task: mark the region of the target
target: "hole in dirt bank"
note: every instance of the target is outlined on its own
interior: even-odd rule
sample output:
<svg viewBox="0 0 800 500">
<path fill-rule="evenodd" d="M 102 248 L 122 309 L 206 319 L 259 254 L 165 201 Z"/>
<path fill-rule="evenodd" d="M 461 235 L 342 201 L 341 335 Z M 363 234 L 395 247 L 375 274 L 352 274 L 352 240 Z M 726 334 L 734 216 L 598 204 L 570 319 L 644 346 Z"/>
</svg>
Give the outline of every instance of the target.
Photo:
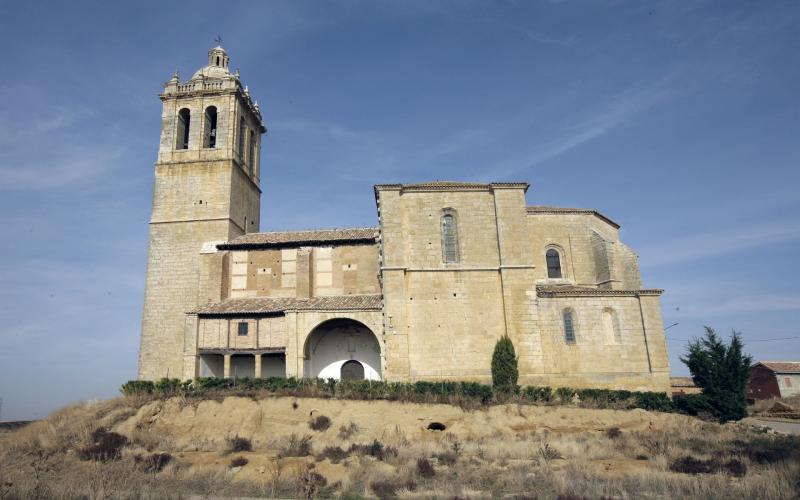
<svg viewBox="0 0 800 500">
<path fill-rule="evenodd" d="M 438 422 L 432 422 L 428 424 L 427 429 L 427 430 L 442 431 L 446 430 L 446 425 L 442 423 Z"/>
</svg>

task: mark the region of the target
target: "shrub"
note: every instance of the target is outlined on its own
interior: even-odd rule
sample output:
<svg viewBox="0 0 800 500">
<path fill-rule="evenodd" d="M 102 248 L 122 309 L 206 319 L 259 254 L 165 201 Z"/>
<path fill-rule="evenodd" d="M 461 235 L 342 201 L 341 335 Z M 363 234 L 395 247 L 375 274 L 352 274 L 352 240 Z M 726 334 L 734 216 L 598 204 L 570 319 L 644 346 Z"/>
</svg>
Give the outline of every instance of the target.
<svg viewBox="0 0 800 500">
<path fill-rule="evenodd" d="M 394 498 L 397 497 L 397 491 L 399 488 L 397 484 L 392 481 L 388 480 L 381 480 L 379 481 L 374 481 L 370 483 L 370 487 L 375 495 L 380 499 Z"/>
<path fill-rule="evenodd" d="M 278 378 L 256 379 L 244 378 L 235 380 L 206 377 L 199 377 L 190 382 L 181 382 L 177 379 L 163 379 L 155 384 L 149 381 L 128 381 L 120 388 L 124 395 L 153 394 L 164 398 L 176 394 L 191 394 L 202 395 L 210 392 L 235 390 L 239 394 L 244 393 L 252 395 L 253 391 L 263 391 L 275 394 L 297 397 L 322 397 L 326 396 L 346 399 L 449 403 L 467 407 L 477 404 L 481 405 L 508 402 L 512 394 L 520 394 L 520 402 L 535 403 L 571 403 L 576 395 L 580 398 L 582 406 L 605 408 L 638 408 L 661 411 L 675 411 L 669 397 L 664 393 L 623 391 L 619 390 L 534 387 L 519 388 L 514 377 L 501 388 L 473 382 L 441 381 L 419 381 L 412 383 L 388 382 L 364 380 L 336 381 L 317 379 Z M 340 439 L 347 439 L 359 429 L 352 423 L 349 430 L 339 431 Z M 319 416 L 317 422 L 309 425 L 325 424 L 326 417 Z M 292 401 L 292 409 L 300 408 L 297 401 Z M 513 344 L 508 352 L 513 353 Z"/>
<path fill-rule="evenodd" d="M 760 436 L 745 442 L 737 440 L 734 444 L 738 452 L 745 455 L 753 461 L 759 463 L 765 463 L 769 464 L 778 462 L 791 460 L 800 461 L 800 436 L 792 435 L 780 435 L 774 437 Z"/>
<path fill-rule="evenodd" d="M 307 466 L 298 476 L 297 483 L 302 498 L 311 499 L 317 498 L 319 490 L 327 485 L 327 481 L 325 477 L 313 470 L 311 466 Z"/>
<path fill-rule="evenodd" d="M 490 386 L 474 382 L 461 382 L 461 395 L 467 398 L 480 400 L 481 404 L 486 404 L 490 402 L 493 396 L 492 387 Z"/>
<path fill-rule="evenodd" d="M 634 399 L 634 407 L 654 411 L 670 412 L 674 410 L 673 403 L 666 393 L 648 392 L 634 392 L 632 395 Z"/>
<path fill-rule="evenodd" d="M 308 435 L 298 438 L 294 433 L 290 437 L 286 447 L 278 453 L 278 458 L 291 457 L 301 457 L 310 455 L 311 451 L 311 443 L 312 437 Z"/>
<path fill-rule="evenodd" d="M 621 436 L 622 434 L 621 430 L 617 427 L 612 427 L 606 430 L 606 436 L 610 439 L 615 439 Z"/>
<path fill-rule="evenodd" d="M 344 450 L 338 446 L 328 446 L 317 456 L 317 460 L 321 461 L 327 458 L 333 463 L 338 463 L 343 460 L 349 456 L 348 452 Z"/>
<path fill-rule="evenodd" d="M 736 459 L 731 459 L 725 464 L 725 468 L 729 474 L 735 477 L 744 477 L 747 472 L 747 467 L 745 463 L 740 460 Z"/>
<path fill-rule="evenodd" d="M 555 390 L 555 394 L 561 404 L 569 404 L 577 394 L 577 392 L 575 389 L 567 387 L 560 387 Z"/>
<path fill-rule="evenodd" d="M 348 439 L 352 436 L 359 431 L 358 425 L 351 421 L 347 426 L 341 426 L 338 433 L 338 438 L 342 440 Z"/>
<path fill-rule="evenodd" d="M 252 444 L 250 439 L 242 437 L 237 435 L 227 439 L 227 450 L 229 453 L 238 452 L 252 451 Z"/>
<path fill-rule="evenodd" d="M 420 476 L 425 478 L 429 478 L 435 476 L 435 470 L 429 460 L 425 457 L 420 457 L 417 461 L 417 471 Z"/>
<path fill-rule="evenodd" d="M 732 420 L 738 420 L 747 416 L 747 409 L 745 393 L 749 377 L 752 358 L 743 352 L 743 345 L 739 334 L 734 331 L 730 343 L 726 346 L 713 329 L 707 326 L 705 338 L 692 341 L 687 345 L 688 355 L 680 358 L 690 369 L 694 383 L 702 388 L 715 417 L 721 422 Z"/>
<path fill-rule="evenodd" d="M 563 455 L 559 451 L 552 447 L 546 442 L 539 450 L 538 455 L 546 462 L 552 460 L 563 459 Z"/>
<path fill-rule="evenodd" d="M 518 370 L 517 360 L 514 347 L 510 338 L 506 334 L 497 341 L 494 349 L 491 366 L 492 378 L 492 384 L 494 389 L 504 393 L 512 392 L 517 388 Z"/>
<path fill-rule="evenodd" d="M 311 420 L 309 423 L 309 427 L 313 430 L 318 431 L 325 431 L 331 426 L 332 422 L 329 417 L 323 415 L 319 415 Z"/>
<path fill-rule="evenodd" d="M 181 389 L 187 388 L 190 382 L 184 385 L 179 378 L 162 378 L 156 382 L 153 387 L 155 393 L 161 395 L 168 395 L 166 396 L 177 394 L 183 390 Z"/>
<path fill-rule="evenodd" d="M 165 466 L 172 460 L 172 456 L 168 453 L 154 453 L 146 456 L 136 455 L 134 458 L 134 462 L 140 466 L 144 472 L 156 473 L 162 471 Z"/>
<path fill-rule="evenodd" d="M 132 380 L 123 384 L 120 390 L 122 394 L 126 396 L 130 396 L 142 394 L 151 394 L 154 389 L 154 384 L 152 381 L 142 380 Z"/>
<path fill-rule="evenodd" d="M 435 453 L 433 456 L 442 464 L 446 465 L 451 466 L 455 465 L 458 461 L 458 453 L 454 451 L 450 451 L 446 452 Z"/>
<path fill-rule="evenodd" d="M 523 391 L 523 397 L 527 400 L 533 402 L 537 402 L 548 403 L 552 401 L 553 397 L 553 390 L 549 387 L 542 387 L 528 386 Z"/>
<path fill-rule="evenodd" d="M 91 435 L 91 444 L 82 447 L 77 450 L 78 457 L 82 460 L 106 461 L 117 460 L 121 457 L 121 450 L 128 442 L 126 437 L 117 433 L 108 431 L 104 428 L 97 428 Z"/>
<path fill-rule="evenodd" d="M 232 458 L 230 462 L 230 466 L 231 468 L 238 467 L 243 467 L 249 462 L 248 459 L 242 456 L 238 456 L 233 458 Z"/>
<path fill-rule="evenodd" d="M 376 439 L 370 445 L 357 444 L 353 443 L 348 451 L 359 455 L 367 455 L 372 456 L 382 461 L 389 456 L 397 456 L 398 452 L 396 448 L 389 446 L 384 446 L 381 442 Z"/>
<path fill-rule="evenodd" d="M 683 395 L 675 396 L 672 403 L 675 410 L 681 413 L 693 416 L 713 415 L 714 411 L 707 395 L 701 394 L 687 394 Z"/>
<path fill-rule="evenodd" d="M 747 467 L 745 463 L 737 459 L 731 459 L 724 463 L 721 462 L 718 457 L 707 460 L 702 460 L 689 456 L 685 456 L 671 462 L 669 467 L 671 471 L 676 472 L 690 474 L 704 474 L 724 471 L 735 477 L 742 477 L 746 475 L 747 471 Z"/>
</svg>

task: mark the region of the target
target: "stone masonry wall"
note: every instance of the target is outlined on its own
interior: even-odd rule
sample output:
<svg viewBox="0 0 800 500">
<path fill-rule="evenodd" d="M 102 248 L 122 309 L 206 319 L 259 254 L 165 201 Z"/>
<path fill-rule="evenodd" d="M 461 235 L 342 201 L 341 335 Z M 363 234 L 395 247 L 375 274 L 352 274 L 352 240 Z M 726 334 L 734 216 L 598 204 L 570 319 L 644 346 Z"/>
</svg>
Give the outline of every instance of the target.
<svg viewBox="0 0 800 500">
<path fill-rule="evenodd" d="M 506 189 L 447 191 L 403 191 L 398 187 L 378 191 L 386 347 L 386 378 L 393 380 L 450 378 L 491 381 L 491 354 L 496 340 L 507 332 L 517 348 L 522 384 L 668 391 L 669 370 L 658 296 L 627 294 L 548 298 L 536 296 L 536 284 L 569 284 L 596 287 L 600 280 L 606 281 L 602 288 L 637 290 L 640 286 L 635 254 L 619 242 L 617 228 L 590 214 L 526 214 L 523 189 Z M 460 262 L 443 263 L 440 218 L 445 208 L 457 213 Z M 563 279 L 550 280 L 546 273 L 545 252 L 550 246 L 558 248 L 562 256 Z M 569 306 L 576 316 L 576 343 L 565 342 L 562 312 Z M 619 325 L 619 343 L 613 331 L 608 325 Z"/>
<path fill-rule="evenodd" d="M 167 376 L 180 377 L 183 370 L 183 348 L 185 313 L 196 307 L 198 299 L 199 253 L 205 241 L 228 239 L 237 235 L 238 229 L 226 220 L 151 224 L 142 326 L 142 332 L 139 359 L 139 378 L 152 380 Z"/>
<path fill-rule="evenodd" d="M 234 250 L 229 264 L 231 277 L 229 285 L 233 297 L 300 297 L 363 294 L 375 294 L 380 292 L 378 277 L 378 249 L 376 244 L 362 244 L 293 248 L 245 250 Z"/>
</svg>

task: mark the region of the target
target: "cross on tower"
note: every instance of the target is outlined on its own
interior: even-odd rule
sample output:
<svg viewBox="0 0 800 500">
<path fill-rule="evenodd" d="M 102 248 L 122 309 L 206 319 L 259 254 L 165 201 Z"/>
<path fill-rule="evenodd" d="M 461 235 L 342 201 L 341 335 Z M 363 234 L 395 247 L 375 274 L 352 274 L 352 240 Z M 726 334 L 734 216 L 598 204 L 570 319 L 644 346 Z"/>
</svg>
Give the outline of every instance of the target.
<svg viewBox="0 0 800 500">
<path fill-rule="evenodd" d="M 215 42 L 219 45 L 221 46 L 222 40 L 221 36 L 219 35 L 217 35 L 216 39 L 215 37 Z"/>
</svg>

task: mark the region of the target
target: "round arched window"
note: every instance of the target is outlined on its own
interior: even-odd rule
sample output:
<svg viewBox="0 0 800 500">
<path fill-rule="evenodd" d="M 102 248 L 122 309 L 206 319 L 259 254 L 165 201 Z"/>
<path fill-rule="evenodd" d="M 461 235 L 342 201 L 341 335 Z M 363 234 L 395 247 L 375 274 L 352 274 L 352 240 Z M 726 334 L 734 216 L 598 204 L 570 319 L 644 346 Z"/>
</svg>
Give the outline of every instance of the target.
<svg viewBox="0 0 800 500">
<path fill-rule="evenodd" d="M 562 278 L 562 273 L 560 261 L 560 256 L 558 251 L 552 248 L 547 250 L 546 255 L 546 261 L 548 276 L 548 278 Z"/>
</svg>

